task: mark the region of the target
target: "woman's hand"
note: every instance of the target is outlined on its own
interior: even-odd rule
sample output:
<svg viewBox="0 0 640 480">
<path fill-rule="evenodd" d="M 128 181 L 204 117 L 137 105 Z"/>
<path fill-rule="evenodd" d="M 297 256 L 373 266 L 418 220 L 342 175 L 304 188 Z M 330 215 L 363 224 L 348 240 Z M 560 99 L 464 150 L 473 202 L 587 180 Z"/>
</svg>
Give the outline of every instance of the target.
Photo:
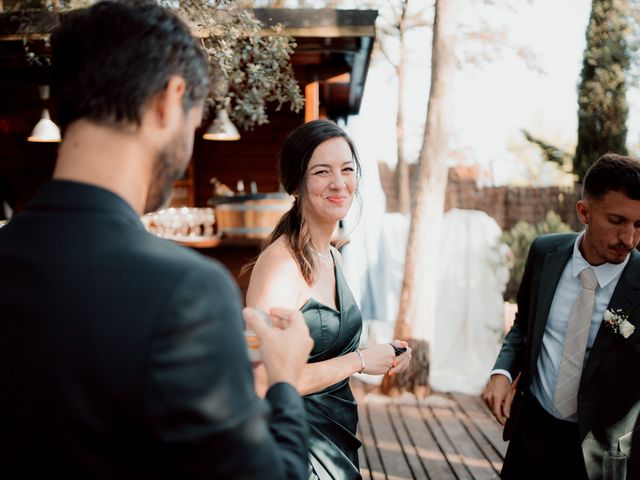
<svg viewBox="0 0 640 480">
<path fill-rule="evenodd" d="M 385 374 L 392 368 L 396 357 L 393 347 L 389 344 L 377 344 L 369 348 L 361 350 L 364 362 L 364 368 L 363 373 L 375 375 Z"/>
<path fill-rule="evenodd" d="M 407 350 L 403 353 L 395 358 L 393 367 L 388 373 L 389 376 L 392 376 L 403 371 L 407 369 L 410 363 L 411 359 L 412 349 L 408 346 L 407 342 L 399 340 L 392 340 L 392 345 L 398 348 L 406 348 Z"/>
</svg>

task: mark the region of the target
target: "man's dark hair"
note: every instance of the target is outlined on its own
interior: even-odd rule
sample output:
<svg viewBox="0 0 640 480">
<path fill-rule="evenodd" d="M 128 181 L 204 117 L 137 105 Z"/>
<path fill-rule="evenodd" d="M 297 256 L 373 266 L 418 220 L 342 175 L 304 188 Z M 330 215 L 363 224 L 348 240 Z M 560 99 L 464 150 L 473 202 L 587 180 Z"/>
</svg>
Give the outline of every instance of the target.
<svg viewBox="0 0 640 480">
<path fill-rule="evenodd" d="M 602 198 L 608 191 L 614 191 L 622 193 L 631 199 L 636 200 L 640 200 L 640 160 L 630 157 L 612 153 L 607 153 L 601 157 L 590 167 L 585 176 L 583 186 L 583 198 L 589 197 L 597 199 Z"/>
<path fill-rule="evenodd" d="M 129 123 L 140 124 L 143 108 L 152 97 L 166 88 L 170 76 L 177 75 L 185 79 L 186 87 L 183 104 L 185 111 L 206 98 L 209 90 L 208 63 L 206 56 L 186 26 L 176 15 L 154 3 L 144 2 L 104 1 L 87 8 L 74 11 L 64 17 L 59 28 L 51 36 L 52 54 L 52 96 L 55 107 L 55 116 L 63 131 L 74 121 L 83 118 L 99 123 L 116 127 Z"/>
</svg>

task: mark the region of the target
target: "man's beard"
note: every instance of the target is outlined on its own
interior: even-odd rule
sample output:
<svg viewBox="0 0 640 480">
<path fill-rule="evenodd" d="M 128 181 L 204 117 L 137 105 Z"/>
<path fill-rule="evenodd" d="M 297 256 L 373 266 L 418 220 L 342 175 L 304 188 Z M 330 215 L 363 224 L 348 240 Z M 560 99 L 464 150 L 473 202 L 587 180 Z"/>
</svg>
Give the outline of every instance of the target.
<svg viewBox="0 0 640 480">
<path fill-rule="evenodd" d="M 183 175 L 186 169 L 190 155 L 188 155 L 186 146 L 178 138 L 164 149 L 157 156 L 152 174 L 152 179 L 147 196 L 145 208 L 145 213 L 155 211 L 166 204 L 168 200 L 172 190 L 173 183 Z"/>
</svg>

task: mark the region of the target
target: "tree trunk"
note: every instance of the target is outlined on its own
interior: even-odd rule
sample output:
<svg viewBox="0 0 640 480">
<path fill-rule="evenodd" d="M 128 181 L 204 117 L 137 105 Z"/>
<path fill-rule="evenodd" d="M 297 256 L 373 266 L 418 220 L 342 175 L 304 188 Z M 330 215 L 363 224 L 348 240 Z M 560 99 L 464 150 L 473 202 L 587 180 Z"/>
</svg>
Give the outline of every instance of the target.
<svg viewBox="0 0 640 480">
<path fill-rule="evenodd" d="M 403 0 L 401 14 L 399 18 L 399 50 L 400 48 L 398 63 L 396 67 L 396 73 L 398 80 L 398 88 L 397 97 L 398 105 L 396 121 L 397 153 L 396 180 L 396 191 L 398 203 L 398 212 L 405 214 L 409 214 L 411 209 L 409 167 L 406 161 L 404 153 L 404 121 L 403 108 L 404 86 L 405 50 L 406 14 L 407 14 L 408 0 Z"/>
<path fill-rule="evenodd" d="M 408 371 L 393 378 L 385 377 L 382 388 L 383 392 L 389 393 L 396 389 L 403 390 L 408 389 L 419 394 L 427 392 L 428 352 L 428 343 L 433 341 L 434 335 L 438 258 L 438 252 L 447 178 L 447 167 L 448 141 L 451 131 L 449 124 L 449 107 L 450 89 L 455 63 L 453 47 L 455 35 L 454 0 L 436 0 L 433 30 L 430 95 L 423 143 L 419 159 L 416 201 L 412 214 L 405 263 L 404 277 L 394 338 L 413 339 L 414 349 L 414 364 Z"/>
</svg>

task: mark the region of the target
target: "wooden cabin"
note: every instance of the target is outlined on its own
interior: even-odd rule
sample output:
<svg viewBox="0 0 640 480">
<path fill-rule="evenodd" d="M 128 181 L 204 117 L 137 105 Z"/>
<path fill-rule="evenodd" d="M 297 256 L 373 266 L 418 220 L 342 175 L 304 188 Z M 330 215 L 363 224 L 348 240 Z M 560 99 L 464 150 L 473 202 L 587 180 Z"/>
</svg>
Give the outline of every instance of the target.
<svg viewBox="0 0 640 480">
<path fill-rule="evenodd" d="M 305 108 L 297 113 L 290 111 L 286 104 L 281 111 L 269 110 L 269 124 L 247 131 L 241 131 L 241 140 L 230 142 L 202 140 L 202 131 L 197 133 L 193 158 L 186 175 L 174 185 L 173 206 L 205 207 L 210 202 L 212 195 L 211 179 L 215 177 L 233 190 L 242 181 L 247 191 L 253 182 L 259 193 L 279 191 L 277 157 L 281 142 L 292 129 L 304 122 L 318 118 L 342 119 L 359 112 L 375 35 L 376 10 L 255 9 L 254 13 L 266 26 L 282 23 L 298 44 L 291 59 L 296 78 L 305 97 Z M 38 86 L 48 84 L 50 50 L 46 40 L 59 21 L 59 14 L 46 11 L 33 11 L 27 17 L 10 12 L 0 13 L 0 202 L 5 202 L 15 213 L 23 209 L 40 185 L 51 177 L 58 143 L 27 143 L 27 138 L 48 102 L 40 98 Z M 242 289 L 246 287 L 248 276 L 239 277 L 240 267 L 258 254 L 260 240 L 235 236 L 209 243 L 201 252 L 223 262 L 237 278 Z"/>
</svg>

